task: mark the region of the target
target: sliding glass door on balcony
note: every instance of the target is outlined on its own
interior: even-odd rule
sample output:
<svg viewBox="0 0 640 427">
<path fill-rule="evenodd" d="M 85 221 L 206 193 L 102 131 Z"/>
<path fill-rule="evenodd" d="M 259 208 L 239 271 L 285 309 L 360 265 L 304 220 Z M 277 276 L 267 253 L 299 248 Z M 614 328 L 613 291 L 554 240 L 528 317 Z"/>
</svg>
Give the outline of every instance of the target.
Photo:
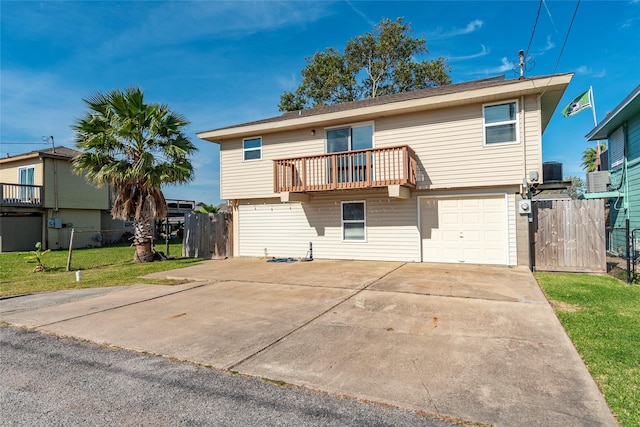
<svg viewBox="0 0 640 427">
<path fill-rule="evenodd" d="M 333 184 L 335 179 L 338 184 L 364 182 L 373 178 L 367 175 L 372 173 L 370 154 L 365 152 L 355 153 L 348 153 L 351 151 L 371 149 L 373 146 L 373 125 L 360 126 L 332 129 L 326 130 L 326 153 L 340 153 L 326 159 L 328 184 Z"/>
<path fill-rule="evenodd" d="M 31 187 L 34 185 L 35 167 L 23 167 L 18 170 L 20 187 L 19 196 L 21 201 L 29 201 L 34 198 L 34 187 Z"/>
</svg>

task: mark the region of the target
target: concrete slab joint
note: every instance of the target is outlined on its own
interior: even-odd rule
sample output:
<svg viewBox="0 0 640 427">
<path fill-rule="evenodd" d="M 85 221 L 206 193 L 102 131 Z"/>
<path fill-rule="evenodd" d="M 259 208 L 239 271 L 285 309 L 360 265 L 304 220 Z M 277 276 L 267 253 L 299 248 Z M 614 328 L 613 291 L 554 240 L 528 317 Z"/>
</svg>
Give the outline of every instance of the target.
<svg viewBox="0 0 640 427">
<path fill-rule="evenodd" d="M 177 271 L 153 274 L 149 277 L 180 277 L 199 282 L 175 286 L 138 285 L 107 292 L 51 296 L 48 304 L 41 297 L 22 297 L 4 301 L 0 310 L 0 320 L 13 324 L 37 328 L 42 331 L 188 360 L 259 377 L 275 379 L 322 391 L 490 424 L 514 426 L 545 425 L 617 425 L 607 405 L 530 272 L 526 268 L 386 262 L 317 260 L 307 263 L 266 263 L 264 259 L 235 258 L 224 261 L 209 261 Z"/>
</svg>

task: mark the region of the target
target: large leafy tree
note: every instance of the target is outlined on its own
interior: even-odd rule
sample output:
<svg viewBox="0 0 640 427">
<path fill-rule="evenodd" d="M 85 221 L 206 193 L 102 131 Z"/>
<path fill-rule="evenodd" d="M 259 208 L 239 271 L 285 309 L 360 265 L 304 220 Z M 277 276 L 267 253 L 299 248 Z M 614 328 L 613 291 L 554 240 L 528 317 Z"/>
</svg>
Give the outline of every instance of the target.
<svg viewBox="0 0 640 427">
<path fill-rule="evenodd" d="M 373 30 L 348 41 L 343 53 L 336 49 L 329 48 L 306 59 L 307 65 L 302 71 L 302 83 L 293 91 L 285 91 L 281 96 L 279 107 L 280 111 L 293 111 L 301 109 L 369 98 L 447 84 L 451 84 L 450 69 L 443 57 L 432 60 L 417 61 L 416 57 L 428 53 L 424 38 L 412 37 L 411 25 L 399 18 L 394 21 L 384 18 Z"/>
<path fill-rule="evenodd" d="M 76 147 L 82 152 L 73 162 L 76 173 L 85 175 L 88 181 L 99 186 L 108 185 L 114 189 L 115 197 L 111 213 L 114 218 L 134 221 L 134 244 L 136 248 L 134 260 L 138 262 L 149 262 L 153 260 L 151 219 L 166 217 L 167 205 L 160 187 L 165 184 L 177 184 L 189 182 L 193 176 L 193 169 L 189 157 L 197 149 L 182 131 L 189 122 L 184 117 L 173 112 L 164 104 L 146 103 L 141 88 L 131 87 L 125 90 L 114 90 L 105 94 L 98 92 L 84 101 L 89 110 L 72 127 L 75 132 Z"/>
<path fill-rule="evenodd" d="M 592 172 L 597 170 L 597 160 L 598 156 L 596 147 L 589 147 L 583 152 L 582 159 L 582 167 L 588 172 Z M 600 151 L 601 153 L 606 150 L 606 143 L 600 143 Z"/>
</svg>

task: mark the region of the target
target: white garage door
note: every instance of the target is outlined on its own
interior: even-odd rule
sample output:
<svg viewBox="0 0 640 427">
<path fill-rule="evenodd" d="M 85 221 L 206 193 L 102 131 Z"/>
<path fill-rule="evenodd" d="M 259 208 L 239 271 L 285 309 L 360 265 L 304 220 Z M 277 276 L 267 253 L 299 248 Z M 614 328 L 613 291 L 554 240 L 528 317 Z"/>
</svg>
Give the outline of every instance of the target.
<svg viewBox="0 0 640 427">
<path fill-rule="evenodd" d="M 420 198 L 420 219 L 423 262 L 490 264 L 507 264 L 507 220 L 505 196 L 486 196 L 455 198 Z"/>
</svg>

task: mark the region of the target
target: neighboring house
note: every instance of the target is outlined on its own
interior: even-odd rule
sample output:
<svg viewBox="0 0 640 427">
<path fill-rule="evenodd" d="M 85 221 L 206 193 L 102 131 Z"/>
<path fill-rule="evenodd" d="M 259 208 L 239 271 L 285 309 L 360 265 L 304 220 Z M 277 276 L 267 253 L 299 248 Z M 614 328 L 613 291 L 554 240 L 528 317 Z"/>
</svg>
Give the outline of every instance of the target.
<svg viewBox="0 0 640 427">
<path fill-rule="evenodd" d="M 71 228 L 82 231 L 74 236 L 74 247 L 100 246 L 105 237 L 99 230 L 124 229 L 124 222 L 112 219 L 110 213 L 110 195 L 107 187 L 97 188 L 87 183 L 84 177 L 73 173 L 71 159 L 80 152 L 64 147 L 56 147 L 8 157 L 0 159 L 0 252 L 21 251 L 33 250 L 36 242 L 41 241 L 46 249 L 66 249 L 69 245 Z"/>
<path fill-rule="evenodd" d="M 315 258 L 518 265 L 528 265 L 528 217 L 517 212 L 528 177 L 542 176 L 542 135 L 573 74 L 561 74 L 519 80 L 487 79 L 287 113 L 277 117 L 198 133 L 198 138 L 220 144 L 221 197 L 233 207 L 234 256 L 305 256 L 311 241 Z"/>
<path fill-rule="evenodd" d="M 609 227 L 621 230 L 625 228 L 626 220 L 629 219 L 631 230 L 640 228 L 640 84 L 603 120 L 585 136 L 588 141 L 608 140 L 608 170 L 589 173 L 587 177 L 588 187 L 585 198 L 606 198 L 611 199 L 610 208 Z M 612 251 L 619 252 L 618 248 L 626 248 L 624 233 L 612 233 L 609 246 Z"/>
</svg>

